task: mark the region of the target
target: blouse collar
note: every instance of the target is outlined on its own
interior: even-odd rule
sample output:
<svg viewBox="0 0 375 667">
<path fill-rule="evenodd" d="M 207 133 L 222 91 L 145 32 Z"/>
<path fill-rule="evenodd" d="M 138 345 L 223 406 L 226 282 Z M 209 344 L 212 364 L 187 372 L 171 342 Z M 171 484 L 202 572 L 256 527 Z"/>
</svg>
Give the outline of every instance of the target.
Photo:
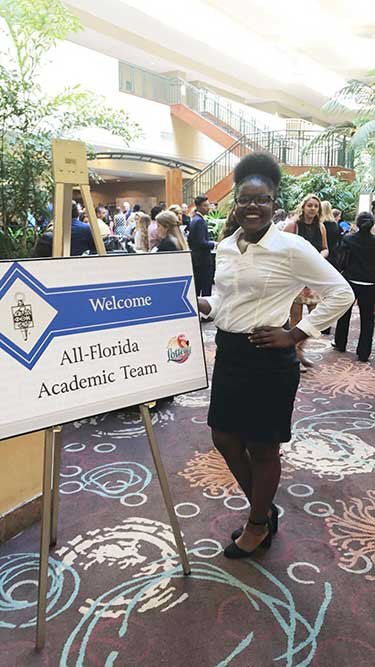
<svg viewBox="0 0 375 667">
<path fill-rule="evenodd" d="M 256 243 L 249 243 L 250 246 L 260 246 L 267 249 L 270 249 L 272 244 L 272 239 L 280 232 L 272 222 L 269 228 L 262 238 Z M 243 232 L 242 228 L 240 226 L 230 237 L 236 245 L 239 238 Z"/>
</svg>

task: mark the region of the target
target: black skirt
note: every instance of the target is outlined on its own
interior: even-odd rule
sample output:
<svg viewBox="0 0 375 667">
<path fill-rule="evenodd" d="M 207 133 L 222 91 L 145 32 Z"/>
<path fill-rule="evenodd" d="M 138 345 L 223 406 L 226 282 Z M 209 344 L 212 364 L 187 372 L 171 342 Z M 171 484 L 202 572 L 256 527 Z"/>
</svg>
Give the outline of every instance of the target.
<svg viewBox="0 0 375 667">
<path fill-rule="evenodd" d="M 228 333 L 218 329 L 216 337 L 217 350 L 212 382 L 211 399 L 208 416 L 208 425 L 213 429 L 227 433 L 237 434 L 247 440 L 258 442 L 288 442 L 291 437 L 291 420 L 295 397 L 299 382 L 299 366 L 294 347 L 280 349 L 274 348 L 258 348 L 249 342 L 247 334 Z"/>
</svg>

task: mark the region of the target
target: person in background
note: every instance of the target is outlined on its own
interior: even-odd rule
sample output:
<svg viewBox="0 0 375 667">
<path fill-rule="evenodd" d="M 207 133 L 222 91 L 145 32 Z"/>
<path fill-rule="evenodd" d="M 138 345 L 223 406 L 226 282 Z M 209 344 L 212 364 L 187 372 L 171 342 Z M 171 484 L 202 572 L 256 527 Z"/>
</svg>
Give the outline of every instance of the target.
<svg viewBox="0 0 375 667">
<path fill-rule="evenodd" d="M 149 251 L 148 230 L 151 220 L 150 216 L 143 213 L 141 213 L 136 221 L 136 225 L 134 237 L 134 244 L 136 252 L 141 253 L 146 253 Z"/>
<path fill-rule="evenodd" d="M 180 226 L 182 223 L 182 207 L 177 204 L 171 204 L 173 205 L 169 206 L 167 210 L 169 210 L 173 212 L 176 216 L 178 218 Z"/>
<path fill-rule="evenodd" d="M 375 238 L 372 232 L 374 225 L 374 216 L 368 212 L 362 212 L 357 216 L 356 223 L 358 229 L 356 233 L 344 236 L 342 243 L 342 251 L 345 255 L 343 274 L 351 286 L 357 299 L 360 315 L 360 334 L 356 351 L 359 361 L 366 363 L 371 353 L 374 325 L 375 283 Z M 339 319 L 336 326 L 334 348 L 340 352 L 345 352 L 347 343 L 352 307 Z"/>
<path fill-rule="evenodd" d="M 72 204 L 71 242 L 71 256 L 77 256 L 89 251 L 96 252 L 96 247 L 89 224 L 80 220 L 79 217 L 80 213 L 76 203 L 74 201 Z M 52 257 L 53 235 L 53 223 L 51 222 L 44 234 L 40 237 L 33 253 L 33 257 Z"/>
<path fill-rule="evenodd" d="M 186 240 L 181 231 L 179 221 L 176 215 L 171 211 L 167 210 L 161 212 L 156 216 L 156 220 L 158 227 L 158 234 L 159 240 L 158 245 L 153 248 L 152 252 L 174 251 L 179 250 L 179 251 L 188 250 L 188 245 Z"/>
<path fill-rule="evenodd" d="M 338 225 L 340 232 L 341 236 L 343 236 L 351 231 L 351 224 L 341 219 L 342 217 L 342 211 L 336 208 L 334 208 L 333 210 L 332 208 L 332 213 L 336 222 Z"/>
<path fill-rule="evenodd" d="M 130 203 L 126 201 L 124 201 L 123 204 L 123 214 L 125 215 L 126 219 L 127 220 L 131 214 L 131 212 L 132 212 Z"/>
<path fill-rule="evenodd" d="M 79 220 L 84 223 L 89 224 L 89 218 L 87 213 L 85 209 L 83 209 L 79 214 Z"/>
<path fill-rule="evenodd" d="M 127 223 L 125 229 L 125 240 L 129 240 L 134 238 L 135 229 L 137 220 L 142 212 L 139 204 L 134 204 L 133 210 L 131 214 L 127 219 Z"/>
<path fill-rule="evenodd" d="M 107 238 L 110 234 L 110 229 L 106 222 L 105 223 L 105 219 L 107 216 L 107 211 L 105 207 L 100 205 L 95 208 L 96 217 L 99 228 L 99 229 L 103 239 Z"/>
<path fill-rule="evenodd" d="M 275 212 L 272 219 L 273 223 L 276 224 L 280 222 L 285 221 L 287 216 L 285 210 L 281 208 L 277 208 Z"/>
<path fill-rule="evenodd" d="M 331 205 L 328 200 L 321 201 L 322 207 L 322 218 L 327 237 L 327 244 L 329 253 L 327 259 L 334 266 L 336 266 L 337 258 L 337 253 L 338 253 L 341 241 L 341 234 L 339 226 L 335 219 Z M 331 331 L 331 327 L 329 327 L 321 333 L 325 335 L 330 335 Z"/>
<path fill-rule="evenodd" d="M 279 483 L 281 470 L 279 449 L 282 442 L 287 442 L 291 436 L 291 419 L 295 397 L 299 382 L 299 368 L 294 345 L 309 336 L 319 337 L 320 331 L 341 316 L 353 304 L 354 295 L 346 281 L 312 246 L 299 236 L 280 232 L 272 222 L 273 208 L 281 178 L 281 170 L 273 156 L 263 153 L 250 153 L 239 161 L 234 170 L 235 190 L 235 204 L 224 228 L 224 237 L 217 249 L 216 294 L 211 297 L 198 298 L 199 311 L 205 316 L 213 315 L 217 329 L 216 342 L 217 347 L 208 419 L 214 445 L 222 455 L 248 500 L 251 508 L 247 524 L 232 532 L 232 543 L 225 548 L 224 555 L 229 558 L 247 558 L 260 546 L 269 547 L 278 526 L 278 511 L 273 502 Z M 293 300 L 306 284 L 315 286 L 322 295 L 322 301 L 316 309 L 289 331 L 284 328 Z M 305 537 L 308 526 L 300 532 Z"/>
<path fill-rule="evenodd" d="M 113 219 L 111 215 L 110 208 L 108 205 L 106 207 L 105 205 L 106 213 L 105 221 L 108 226 L 110 230 L 110 234 L 112 234 L 113 223 Z"/>
<path fill-rule="evenodd" d="M 213 278 L 213 270 L 214 264 L 211 252 L 216 246 L 216 242 L 208 240 L 208 226 L 204 216 L 208 213 L 210 204 L 207 196 L 203 195 L 198 195 L 194 201 L 196 209 L 190 223 L 190 229 L 188 239 L 188 243 L 191 250 L 194 275 L 197 296 L 207 296 L 211 295 Z"/>
<path fill-rule="evenodd" d="M 125 231 L 127 224 L 126 213 L 121 211 L 121 207 L 117 206 L 115 212 L 113 223 L 113 232 L 117 237 L 121 238 L 125 236 Z"/>
<path fill-rule="evenodd" d="M 185 235 L 188 235 L 189 231 L 191 218 L 189 214 L 189 210 L 187 204 L 183 203 L 181 209 L 182 207 L 182 225 L 184 225 L 184 230 L 183 230 Z"/>
<path fill-rule="evenodd" d="M 158 204 L 162 211 L 166 210 L 167 209 L 167 205 L 165 201 L 159 201 L 159 204 Z"/>
<path fill-rule="evenodd" d="M 326 232 L 328 251 L 328 261 L 334 265 L 334 260 L 338 245 L 340 244 L 341 239 L 341 235 L 339 227 L 334 215 L 333 210 L 329 201 L 325 200 L 321 202 L 322 208 L 322 218 L 323 222 Z"/>
<path fill-rule="evenodd" d="M 128 225 L 133 223 L 135 226 L 135 223 L 136 215 L 140 213 L 141 212 L 141 208 L 140 204 L 134 204 L 133 209 L 131 213 L 127 218 Z"/>
<path fill-rule="evenodd" d="M 292 211 L 287 214 L 284 220 L 279 220 L 279 221 L 275 223 L 277 228 L 281 231 L 285 231 L 284 230 L 288 223 L 293 223 L 295 222 L 297 217 L 297 213 L 296 211 Z"/>
<path fill-rule="evenodd" d="M 322 206 L 319 197 L 313 194 L 308 194 L 304 198 L 297 210 L 296 218 L 294 222 L 290 222 L 284 227 L 284 232 L 294 233 L 308 241 L 324 258 L 328 258 L 328 251 L 326 231 L 322 221 Z M 303 306 L 306 305 L 309 313 L 315 308 L 320 301 L 320 297 L 318 293 L 310 287 L 305 287 L 294 301 L 291 310 L 290 325 L 294 328 L 302 318 L 303 310 Z M 302 365 L 301 371 L 305 371 L 306 368 L 313 366 L 312 362 L 304 356 L 305 339 L 296 346 L 297 355 Z"/>
<path fill-rule="evenodd" d="M 162 210 L 160 206 L 154 206 L 151 210 L 150 214 L 151 218 L 151 222 L 148 229 L 148 235 L 149 251 L 152 251 L 154 247 L 158 244 L 160 240 L 158 234 L 158 226 L 156 221 L 156 217 Z"/>
</svg>

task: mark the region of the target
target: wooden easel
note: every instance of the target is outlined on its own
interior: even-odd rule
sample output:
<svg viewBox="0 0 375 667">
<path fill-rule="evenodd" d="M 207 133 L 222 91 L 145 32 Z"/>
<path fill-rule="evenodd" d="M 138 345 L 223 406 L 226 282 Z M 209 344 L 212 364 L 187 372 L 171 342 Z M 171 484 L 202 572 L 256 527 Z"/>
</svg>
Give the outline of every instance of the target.
<svg viewBox="0 0 375 667">
<path fill-rule="evenodd" d="M 85 144 L 77 141 L 54 140 L 52 145 L 53 171 L 55 186 L 53 243 L 52 257 L 70 257 L 71 235 L 71 215 L 73 186 L 79 187 L 88 217 L 98 255 L 105 255 L 106 251 L 98 225 L 89 187 L 89 180 Z M 57 543 L 59 484 L 61 456 L 61 426 L 48 428 L 45 432 L 42 499 L 42 513 L 40 547 L 40 556 L 36 644 L 37 651 L 45 647 L 48 580 L 48 561 L 50 548 Z M 166 507 L 185 575 L 190 575 L 190 567 L 179 525 L 174 508 L 167 477 L 160 454 L 150 415 L 150 408 L 154 405 L 149 403 L 139 406 Z"/>
</svg>

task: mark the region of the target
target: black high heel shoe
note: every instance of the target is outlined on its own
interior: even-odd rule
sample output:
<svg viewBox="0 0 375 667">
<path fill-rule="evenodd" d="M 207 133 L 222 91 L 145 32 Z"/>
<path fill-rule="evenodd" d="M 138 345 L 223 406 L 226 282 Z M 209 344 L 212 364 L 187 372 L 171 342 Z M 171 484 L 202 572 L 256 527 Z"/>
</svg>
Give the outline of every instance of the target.
<svg viewBox="0 0 375 667">
<path fill-rule="evenodd" d="M 276 534 L 278 530 L 278 510 L 276 506 L 272 502 L 271 507 L 271 513 L 272 511 L 271 517 L 269 517 L 271 527 L 271 531 L 272 535 Z M 239 538 L 243 531 L 243 527 L 239 528 L 232 532 L 231 539 L 234 541 Z"/>
<path fill-rule="evenodd" d="M 224 549 L 224 556 L 231 559 L 239 559 L 246 558 L 250 556 L 260 547 L 266 548 L 270 548 L 272 543 L 272 529 L 271 522 L 268 517 L 266 522 L 253 522 L 249 521 L 248 523 L 252 525 L 259 526 L 267 526 L 268 530 L 267 534 L 259 544 L 252 551 L 248 551 L 241 549 L 234 541 Z"/>
</svg>

